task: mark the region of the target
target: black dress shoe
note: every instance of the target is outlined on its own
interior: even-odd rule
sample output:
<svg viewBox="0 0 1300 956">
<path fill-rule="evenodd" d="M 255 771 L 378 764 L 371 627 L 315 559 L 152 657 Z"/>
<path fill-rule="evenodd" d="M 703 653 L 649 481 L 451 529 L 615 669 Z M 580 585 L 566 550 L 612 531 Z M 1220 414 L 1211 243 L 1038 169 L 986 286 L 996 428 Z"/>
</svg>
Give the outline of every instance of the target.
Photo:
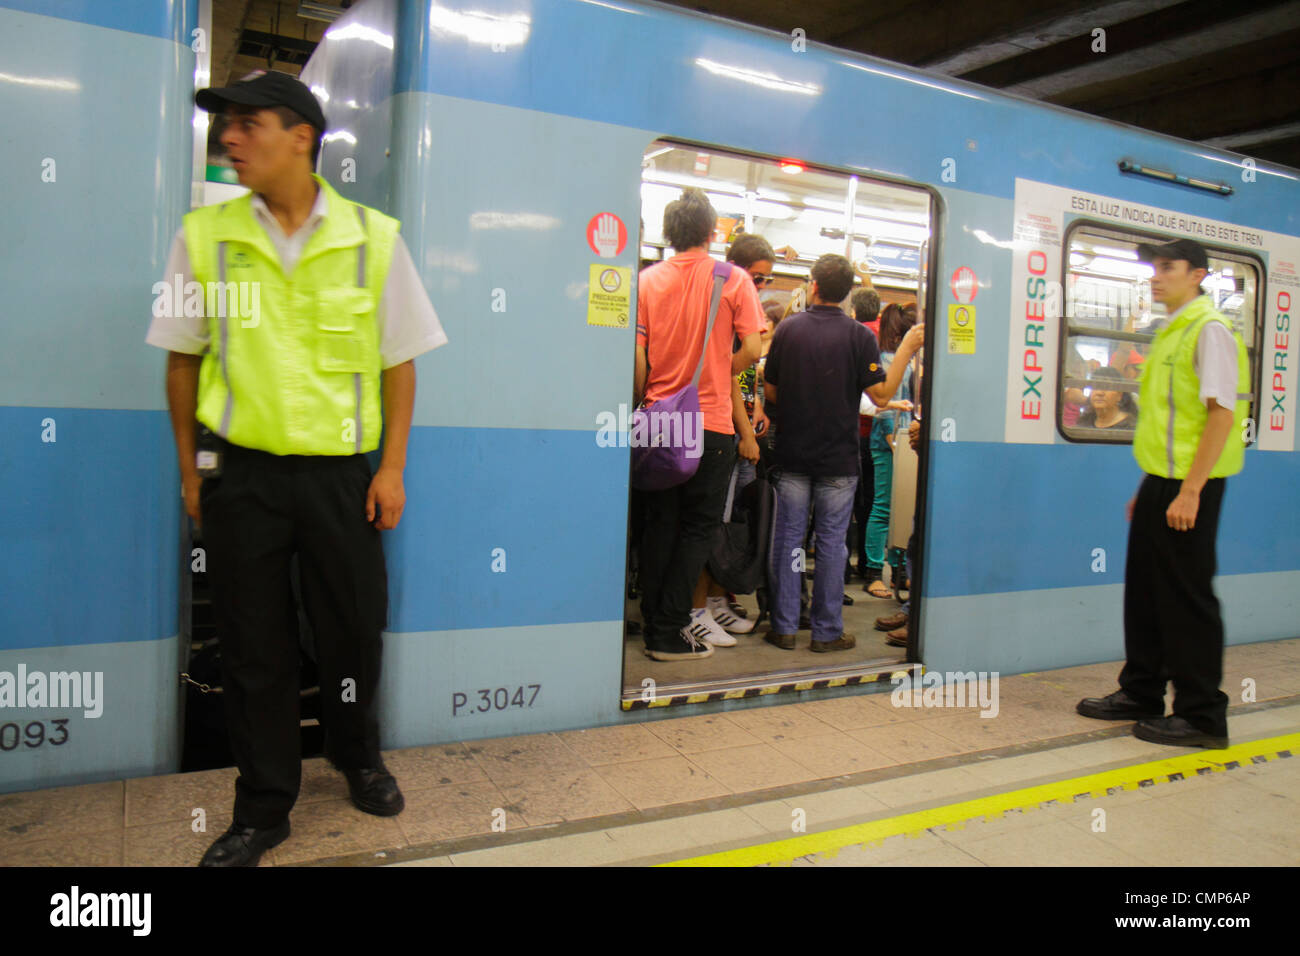
<svg viewBox="0 0 1300 956">
<path fill-rule="evenodd" d="M 1159 718 L 1163 716 L 1163 703 L 1159 709 L 1145 705 L 1133 699 L 1122 689 L 1102 698 L 1088 698 L 1080 701 L 1076 708 L 1079 714 L 1087 717 L 1104 720 L 1138 720 Z"/>
<path fill-rule="evenodd" d="M 1173 715 L 1157 719 L 1141 720 L 1134 725 L 1133 733 L 1138 738 L 1157 743 L 1178 746 L 1193 746 L 1214 749 L 1223 749 L 1229 747 L 1229 739 L 1226 734 L 1220 736 L 1200 731 L 1183 718 Z"/>
<path fill-rule="evenodd" d="M 212 844 L 200 862 L 199 867 L 252 867 L 257 865 L 262 853 L 282 842 L 290 835 L 290 824 L 287 818 L 276 827 L 262 829 L 232 824 L 225 834 Z"/>
<path fill-rule="evenodd" d="M 383 767 L 374 769 L 342 770 L 347 781 L 351 798 L 355 806 L 364 812 L 379 816 L 396 816 L 404 810 L 404 799 L 393 776 Z"/>
</svg>

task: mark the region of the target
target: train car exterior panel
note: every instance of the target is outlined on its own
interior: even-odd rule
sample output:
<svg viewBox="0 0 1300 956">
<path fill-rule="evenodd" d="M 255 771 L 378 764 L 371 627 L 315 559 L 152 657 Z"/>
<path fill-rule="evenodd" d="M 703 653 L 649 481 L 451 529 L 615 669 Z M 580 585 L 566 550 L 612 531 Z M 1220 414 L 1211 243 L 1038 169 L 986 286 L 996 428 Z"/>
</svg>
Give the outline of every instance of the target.
<svg viewBox="0 0 1300 956">
<path fill-rule="evenodd" d="M 1014 674 L 1060 668 L 1123 658 L 1123 581 L 1106 585 L 929 598 L 924 601 L 921 653 L 928 669 L 944 672 L 984 671 Z M 1295 596 L 1300 585 L 1300 571 L 1216 576 L 1215 587 L 1227 629 L 1228 645 L 1279 639 L 1279 635 L 1295 634 L 1300 602 Z M 1232 696 L 1241 690 L 1226 685 L 1223 689 Z M 1267 674 L 1258 674 L 1256 682 L 1265 683 Z"/>
<path fill-rule="evenodd" d="M 0 167 L 5 173 L 5 242 L 0 264 L 6 295 L 0 333 L 0 565 L 0 792 L 172 771 L 179 767 L 179 478 L 166 410 L 162 354 L 143 345 L 154 284 L 160 279 L 171 238 L 190 202 L 194 56 L 190 46 L 198 3 L 125 0 L 120 3 L 0 0 L 0 112 L 6 118 L 6 136 L 0 139 Z"/>
</svg>

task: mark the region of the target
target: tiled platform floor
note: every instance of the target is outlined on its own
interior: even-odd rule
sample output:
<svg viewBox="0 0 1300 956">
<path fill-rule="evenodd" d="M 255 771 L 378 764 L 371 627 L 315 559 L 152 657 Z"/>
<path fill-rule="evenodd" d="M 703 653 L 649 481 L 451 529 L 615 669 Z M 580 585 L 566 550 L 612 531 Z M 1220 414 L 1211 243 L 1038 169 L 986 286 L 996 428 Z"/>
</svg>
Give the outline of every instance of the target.
<svg viewBox="0 0 1300 956">
<path fill-rule="evenodd" d="M 1009 813 L 999 819 L 976 821 L 965 826 L 931 829 L 914 836 L 893 836 L 872 846 L 848 845 L 831 854 L 812 855 L 791 861 L 794 866 L 1255 866 L 1285 867 L 1300 864 L 1300 758 L 1268 762 L 1025 813 Z M 1292 708 L 1292 728 L 1300 730 L 1300 708 Z M 1097 809 L 1106 811 L 1103 820 L 1096 816 Z"/>
<path fill-rule="evenodd" d="M 375 818 L 351 807 L 343 779 L 320 760 L 305 761 L 302 794 L 292 817 L 292 838 L 263 857 L 263 865 L 327 863 L 361 865 L 400 861 L 459 862 L 616 862 L 673 852 L 673 846 L 654 842 L 686 827 L 700 828 L 690 847 L 743 838 L 763 806 L 798 794 L 801 800 L 844 801 L 844 788 L 873 784 L 872 799 L 884 806 L 912 806 L 975 787 L 992 787 L 1127 759 L 1156 759 L 1176 748 L 1154 748 L 1127 735 L 1128 725 L 1103 724 L 1074 714 L 1077 699 L 1113 690 L 1118 664 L 1108 663 L 1006 678 L 1000 682 L 1000 713 L 996 719 L 981 718 L 977 710 L 894 708 L 887 692 L 602 728 L 392 751 L 385 757 L 407 796 L 407 810 L 397 818 Z M 234 769 L 0 795 L 0 865 L 193 865 L 230 820 Z M 1232 734 L 1282 732 L 1295 711 L 1263 705 L 1300 695 L 1300 639 L 1228 648 L 1223 688 L 1236 703 L 1245 677 L 1255 680 L 1257 705 L 1235 704 L 1229 720 Z M 642 843 L 633 852 L 603 853 L 611 827 Z M 602 851 L 593 857 L 569 857 L 586 843 Z M 207 832 L 193 832 L 196 808 L 204 811 Z M 565 853 L 553 853 L 555 836 L 568 836 Z"/>
<path fill-rule="evenodd" d="M 1234 768 L 1107 794 L 1095 789 L 1096 771 L 1205 752 L 1144 743 L 1127 734 L 1080 743 L 1067 743 L 1016 756 L 981 755 L 956 766 L 857 784 L 851 781 L 813 791 L 647 822 L 614 825 L 511 845 L 488 846 L 393 864 L 399 866 L 645 865 L 722 855 L 721 865 L 755 865 L 746 855 L 752 847 L 768 865 L 821 866 L 1230 866 L 1295 867 L 1300 858 L 1300 756 L 1257 763 L 1242 761 Z M 1004 814 L 964 816 L 973 802 L 1063 780 L 1088 789 L 1090 796 L 1048 804 L 1014 804 Z M 1271 740 L 1300 731 L 1299 702 L 1236 715 L 1233 730 L 1241 738 Z M 862 824 L 896 824 L 919 811 L 932 811 L 956 822 L 902 826 L 902 832 L 861 844 Z M 792 851 L 786 846 L 803 832 L 826 836 L 825 849 Z"/>
</svg>

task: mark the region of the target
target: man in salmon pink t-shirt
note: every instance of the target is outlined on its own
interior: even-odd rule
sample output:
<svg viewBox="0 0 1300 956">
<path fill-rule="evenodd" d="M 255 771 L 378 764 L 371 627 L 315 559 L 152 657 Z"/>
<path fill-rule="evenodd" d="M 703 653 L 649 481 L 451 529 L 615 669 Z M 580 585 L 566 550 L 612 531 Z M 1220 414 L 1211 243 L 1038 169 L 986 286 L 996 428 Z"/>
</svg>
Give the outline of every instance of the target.
<svg viewBox="0 0 1300 956">
<path fill-rule="evenodd" d="M 697 473 L 682 486 L 644 494 L 645 525 L 640 552 L 643 628 L 647 656 L 660 661 L 702 658 L 712 655 L 707 607 L 694 609 L 692 597 L 722 516 L 727 484 L 736 453 L 733 438 L 737 413 L 733 400 L 735 376 L 758 360 L 762 313 L 754 283 L 744 271 L 736 268 L 724 284 L 713 331 L 706 348 L 698 387 L 703 429 L 702 453 Z M 635 391 L 637 402 L 649 406 L 692 383 L 706 330 L 716 261 L 708 255 L 708 244 L 716 224 L 716 214 L 701 190 L 688 189 L 665 209 L 663 234 L 678 254 L 643 271 L 639 276 Z M 741 340 L 741 349 L 732 353 L 733 336 Z"/>
</svg>

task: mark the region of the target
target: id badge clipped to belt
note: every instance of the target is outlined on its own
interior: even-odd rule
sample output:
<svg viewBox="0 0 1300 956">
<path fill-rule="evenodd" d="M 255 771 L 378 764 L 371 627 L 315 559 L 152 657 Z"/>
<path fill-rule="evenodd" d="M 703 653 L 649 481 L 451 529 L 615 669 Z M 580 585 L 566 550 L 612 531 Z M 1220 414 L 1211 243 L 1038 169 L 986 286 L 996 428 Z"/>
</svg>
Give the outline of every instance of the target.
<svg viewBox="0 0 1300 956">
<path fill-rule="evenodd" d="M 212 478 L 219 477 L 222 472 L 222 453 L 220 445 L 220 437 L 201 424 L 198 427 L 197 439 L 196 464 L 197 471 L 201 478 Z"/>
</svg>

